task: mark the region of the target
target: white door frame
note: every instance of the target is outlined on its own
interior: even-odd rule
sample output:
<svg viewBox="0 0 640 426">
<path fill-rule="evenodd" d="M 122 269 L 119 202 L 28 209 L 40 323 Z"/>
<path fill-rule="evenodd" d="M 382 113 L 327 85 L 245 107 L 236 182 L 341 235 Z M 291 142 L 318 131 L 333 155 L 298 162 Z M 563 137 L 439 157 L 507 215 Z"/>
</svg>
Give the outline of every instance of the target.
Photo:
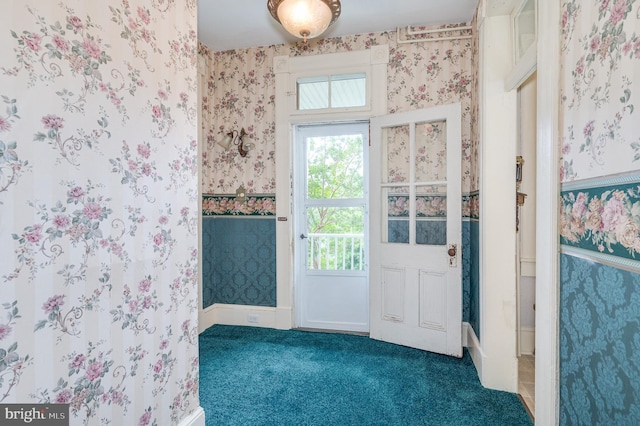
<svg viewBox="0 0 640 426">
<path fill-rule="evenodd" d="M 535 413 L 536 422 L 545 425 L 559 425 L 559 364 L 558 360 L 559 342 L 559 235 L 558 229 L 560 142 L 559 138 L 560 100 L 560 4 L 554 1 L 542 1 L 538 2 L 538 28 L 545 28 L 538 33 L 537 74 L 538 83 L 537 96 L 537 154 L 536 259 L 536 308 Z"/>
<path fill-rule="evenodd" d="M 294 294 L 293 284 L 294 274 L 294 257 L 293 246 L 294 242 L 291 180 L 293 168 L 292 137 L 292 126 L 303 123 L 353 121 L 387 113 L 387 65 L 389 61 L 389 45 L 378 45 L 366 50 L 300 57 L 276 56 L 273 60 L 273 68 L 276 83 L 275 106 L 275 148 L 277 152 L 276 159 L 276 257 L 277 307 L 275 311 L 275 328 L 288 329 L 293 327 L 295 323 L 293 314 Z M 324 113 L 311 112 L 303 114 L 295 111 L 295 93 L 291 91 L 295 81 L 295 74 L 313 70 L 319 74 L 339 74 L 345 69 L 353 70 L 358 68 L 369 69 L 371 95 L 368 108 L 355 111 L 332 111 Z"/>
</svg>

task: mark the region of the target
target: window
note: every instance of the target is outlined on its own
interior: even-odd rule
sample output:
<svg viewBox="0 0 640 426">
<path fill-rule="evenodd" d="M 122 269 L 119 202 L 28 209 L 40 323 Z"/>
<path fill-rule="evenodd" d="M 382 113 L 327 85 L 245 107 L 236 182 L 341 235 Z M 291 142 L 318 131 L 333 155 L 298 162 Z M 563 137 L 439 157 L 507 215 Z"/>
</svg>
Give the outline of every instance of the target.
<svg viewBox="0 0 640 426">
<path fill-rule="evenodd" d="M 324 76 L 319 76 L 298 78 L 296 81 L 297 91 L 297 110 L 304 110 L 359 107 L 366 106 L 366 73 L 357 73 L 353 74 L 344 74 Z"/>
</svg>

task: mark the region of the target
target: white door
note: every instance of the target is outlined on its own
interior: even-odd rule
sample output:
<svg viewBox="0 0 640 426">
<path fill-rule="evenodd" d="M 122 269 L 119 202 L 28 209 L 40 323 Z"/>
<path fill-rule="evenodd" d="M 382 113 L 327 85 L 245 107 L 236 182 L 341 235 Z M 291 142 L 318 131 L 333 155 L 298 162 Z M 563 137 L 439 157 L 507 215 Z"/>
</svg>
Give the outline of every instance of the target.
<svg viewBox="0 0 640 426">
<path fill-rule="evenodd" d="M 367 167 L 368 123 L 349 123 L 306 126 L 296 126 L 295 137 L 296 173 L 294 181 L 296 220 L 296 318 L 298 327 L 320 329 L 367 332 L 369 328 L 369 297 L 367 264 L 368 222 L 366 176 Z"/>
<path fill-rule="evenodd" d="M 371 120 L 371 157 L 370 174 L 371 196 L 371 269 L 371 313 L 370 336 L 376 339 L 458 357 L 462 356 L 461 209 L 461 111 L 459 103 L 377 117 Z"/>
</svg>

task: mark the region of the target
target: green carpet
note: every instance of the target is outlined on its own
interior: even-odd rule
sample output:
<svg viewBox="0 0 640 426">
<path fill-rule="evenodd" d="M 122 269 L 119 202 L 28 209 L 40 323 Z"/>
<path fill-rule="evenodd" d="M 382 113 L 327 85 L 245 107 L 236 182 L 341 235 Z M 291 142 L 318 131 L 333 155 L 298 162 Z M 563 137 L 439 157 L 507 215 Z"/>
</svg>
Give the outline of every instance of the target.
<svg viewBox="0 0 640 426">
<path fill-rule="evenodd" d="M 470 357 L 466 351 L 462 360 L 372 340 L 362 336 L 215 325 L 200 335 L 200 400 L 205 412 L 207 425 L 483 425 L 532 425 L 528 415 L 515 394 L 489 390 L 482 387 Z"/>
</svg>

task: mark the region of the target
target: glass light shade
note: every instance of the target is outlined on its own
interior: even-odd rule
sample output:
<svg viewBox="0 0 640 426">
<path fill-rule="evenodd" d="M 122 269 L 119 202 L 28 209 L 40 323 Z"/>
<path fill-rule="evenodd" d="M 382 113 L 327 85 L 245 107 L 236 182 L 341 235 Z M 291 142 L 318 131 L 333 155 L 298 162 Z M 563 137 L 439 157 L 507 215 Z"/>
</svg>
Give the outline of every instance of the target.
<svg viewBox="0 0 640 426">
<path fill-rule="evenodd" d="M 249 137 L 246 133 L 242 133 L 240 137 L 240 146 L 243 151 L 247 151 L 247 152 L 252 149 L 253 145 L 253 144 L 249 142 Z"/>
<path fill-rule="evenodd" d="M 234 136 L 233 132 L 227 134 L 226 135 L 222 140 L 217 142 L 218 144 L 226 150 L 228 150 L 233 142 Z"/>
<path fill-rule="evenodd" d="M 340 0 L 268 0 L 268 7 L 273 17 L 282 24 L 285 29 L 294 36 L 304 39 L 316 37 L 322 33 L 336 20 L 340 13 Z"/>
</svg>

